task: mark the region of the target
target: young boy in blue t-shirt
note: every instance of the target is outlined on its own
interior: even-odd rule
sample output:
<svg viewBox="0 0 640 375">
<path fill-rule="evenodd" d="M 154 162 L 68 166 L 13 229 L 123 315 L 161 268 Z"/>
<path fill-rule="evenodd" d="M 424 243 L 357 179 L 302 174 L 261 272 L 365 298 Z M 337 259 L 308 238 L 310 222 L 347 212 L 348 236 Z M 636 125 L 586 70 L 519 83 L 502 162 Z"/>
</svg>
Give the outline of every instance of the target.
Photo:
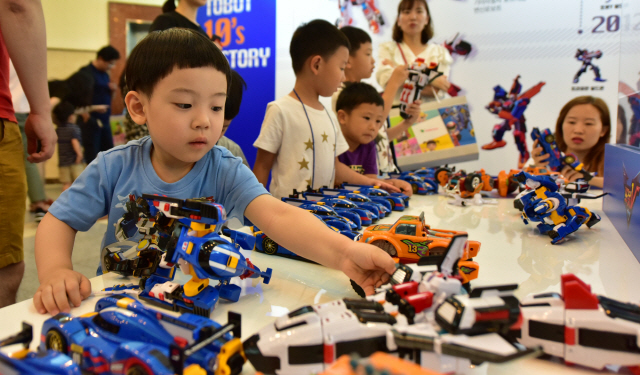
<svg viewBox="0 0 640 375">
<path fill-rule="evenodd" d="M 148 34 L 132 51 L 125 70 L 128 92 L 125 98 L 128 111 L 135 123 L 148 125 L 150 136 L 99 154 L 70 188 L 59 197 L 41 223 L 36 234 L 35 253 L 40 286 L 34 297 L 34 304 L 38 312 L 56 314 L 60 311 L 69 311 L 71 303 L 77 307 L 91 292 L 89 279 L 73 270 L 71 256 L 76 230 L 86 231 L 102 216 L 109 214 L 109 223 L 102 245 L 116 242 L 114 224 L 125 213 L 121 203 L 131 194 L 154 193 L 179 198 L 211 196 L 226 208 L 229 217 L 242 220 L 245 216 L 277 242 L 307 258 L 332 268 L 341 270 L 371 293 L 395 270 L 395 263 L 386 253 L 373 246 L 352 241 L 334 232 L 306 211 L 286 204 L 270 196 L 240 159 L 232 156 L 226 149 L 214 146 L 220 136 L 224 119 L 224 106 L 231 75 L 228 63 L 222 52 L 205 37 L 191 30 L 171 29 Z"/>
</svg>

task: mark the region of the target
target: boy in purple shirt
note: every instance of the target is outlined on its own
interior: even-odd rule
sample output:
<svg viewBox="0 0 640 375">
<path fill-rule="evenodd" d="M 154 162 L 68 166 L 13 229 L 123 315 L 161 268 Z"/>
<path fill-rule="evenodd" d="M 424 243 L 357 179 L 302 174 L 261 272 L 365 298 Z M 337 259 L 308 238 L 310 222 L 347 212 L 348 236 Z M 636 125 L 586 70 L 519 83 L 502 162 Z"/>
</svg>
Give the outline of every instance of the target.
<svg viewBox="0 0 640 375">
<path fill-rule="evenodd" d="M 338 97 L 336 104 L 336 113 L 344 136 L 350 148 L 338 157 L 339 161 L 350 167 L 354 170 L 369 177 L 378 178 L 378 170 L 376 158 L 376 139 L 379 130 L 385 120 L 384 107 L 384 101 L 380 94 L 371 85 L 361 82 L 356 82 L 347 84 Z M 403 193 L 411 195 L 412 191 L 410 184 L 405 181 L 390 178 L 387 182 L 401 189 Z"/>
</svg>

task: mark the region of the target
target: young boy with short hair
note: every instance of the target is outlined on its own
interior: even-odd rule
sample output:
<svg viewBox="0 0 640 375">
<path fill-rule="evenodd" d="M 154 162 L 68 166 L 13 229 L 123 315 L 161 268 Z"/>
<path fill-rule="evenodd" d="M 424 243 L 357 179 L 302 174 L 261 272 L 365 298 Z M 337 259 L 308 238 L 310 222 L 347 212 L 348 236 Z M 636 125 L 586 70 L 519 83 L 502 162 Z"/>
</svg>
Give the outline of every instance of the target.
<svg viewBox="0 0 640 375">
<path fill-rule="evenodd" d="M 62 191 L 67 190 L 76 179 L 77 179 L 84 169 L 83 157 L 83 153 L 80 142 L 82 141 L 81 130 L 79 126 L 75 124 L 76 120 L 75 106 L 68 102 L 64 101 L 57 104 L 52 111 L 54 123 L 56 124 L 56 132 L 58 137 L 59 181 L 63 184 Z"/>
<path fill-rule="evenodd" d="M 379 172 L 376 160 L 376 140 L 379 136 L 378 130 L 386 119 L 384 115 L 384 100 L 374 87 L 364 82 L 349 82 L 339 95 L 336 105 L 338 120 L 345 138 L 349 146 L 349 150 L 339 156 L 339 160 L 357 172 L 372 178 L 377 178 Z M 386 181 L 402 189 L 411 190 L 411 186 L 405 181 L 394 179 L 387 179 Z"/>
<path fill-rule="evenodd" d="M 265 185 L 272 170 L 270 193 L 277 198 L 286 197 L 294 190 L 304 190 L 309 186 L 316 188 L 347 182 L 368 185 L 377 185 L 394 192 L 400 190 L 388 184 L 356 173 L 339 161 L 337 157 L 349 149 L 335 116 L 320 103 L 319 96 L 330 97 L 341 84 L 344 79 L 344 72 L 349 56 L 349 41 L 335 26 L 325 20 L 314 20 L 298 28 L 293 35 L 290 47 L 293 69 L 296 75 L 296 82 L 292 92 L 268 105 L 260 134 L 254 144 L 258 149 L 254 171 L 258 181 Z"/>
<path fill-rule="evenodd" d="M 275 241 L 309 259 L 344 272 L 369 293 L 388 279 L 388 273 L 394 272 L 395 264 L 390 256 L 376 247 L 353 241 L 333 231 L 309 213 L 271 197 L 247 167 L 223 148 L 215 146 L 223 126 L 225 101 L 230 80 L 230 67 L 222 52 L 206 37 L 194 31 L 176 28 L 148 34 L 133 50 L 127 62 L 125 75 L 129 91 L 124 99 L 131 117 L 138 124 L 147 123 L 150 136 L 99 154 L 75 183 L 56 200 L 38 228 L 35 245 L 35 254 L 40 286 L 34 297 L 34 304 L 38 312 L 56 314 L 60 311 L 69 311 L 71 302 L 76 307 L 91 293 L 90 281 L 73 269 L 71 257 L 76 230 L 87 230 L 102 216 L 109 214 L 109 222 L 102 246 L 116 242 L 114 225 L 124 213 L 122 202 L 130 194 L 156 193 L 182 199 L 196 197 L 211 196 L 226 209 L 229 217 L 242 220 L 246 217 L 258 226 Z"/>
<path fill-rule="evenodd" d="M 398 66 L 392 73 L 382 97 L 384 99 L 383 114 L 385 119 L 379 130 L 379 135 L 376 139 L 376 144 L 378 171 L 382 173 L 397 172 L 389 142 L 403 135 L 419 118 L 421 101 L 417 101 L 409 105 L 407 111 L 412 116 L 391 128 L 386 128 L 385 123 L 390 112 L 397 91 L 404 83 L 408 77 L 407 66 Z M 372 40 L 368 33 L 361 29 L 349 25 L 340 29 L 348 38 L 351 46 L 348 65 L 345 71 L 346 82 L 358 82 L 371 77 L 375 67 L 375 61 L 373 57 Z M 332 96 L 332 105 L 337 114 L 336 103 L 342 87 Z M 397 182 L 396 185 L 404 191 L 410 185 Z"/>
</svg>

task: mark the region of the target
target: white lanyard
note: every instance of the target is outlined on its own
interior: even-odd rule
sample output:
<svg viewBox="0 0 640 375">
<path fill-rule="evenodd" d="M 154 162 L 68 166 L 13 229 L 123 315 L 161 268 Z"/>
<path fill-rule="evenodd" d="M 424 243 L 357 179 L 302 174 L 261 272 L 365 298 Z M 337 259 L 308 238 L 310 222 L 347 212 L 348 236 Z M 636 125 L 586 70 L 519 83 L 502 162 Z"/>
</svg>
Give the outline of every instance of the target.
<svg viewBox="0 0 640 375">
<path fill-rule="evenodd" d="M 314 186 L 315 178 L 315 142 L 313 129 L 307 112 L 304 104 L 295 89 L 292 90 L 300 102 L 307 118 L 311 134 L 311 138 L 313 146 L 312 149 L 313 154 L 312 167 L 312 171 L 311 188 L 315 187 Z M 331 121 L 334 132 L 334 154 L 332 175 L 335 175 L 335 162 L 337 150 L 337 132 L 334 124 L 327 110 L 323 107 L 328 116 Z"/>
</svg>

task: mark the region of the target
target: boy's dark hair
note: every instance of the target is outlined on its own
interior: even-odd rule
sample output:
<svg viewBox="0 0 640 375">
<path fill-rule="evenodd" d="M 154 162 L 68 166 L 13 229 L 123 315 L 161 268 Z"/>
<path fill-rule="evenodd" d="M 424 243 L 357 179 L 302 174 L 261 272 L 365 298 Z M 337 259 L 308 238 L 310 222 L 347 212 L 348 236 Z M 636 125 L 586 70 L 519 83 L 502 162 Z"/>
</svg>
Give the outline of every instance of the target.
<svg viewBox="0 0 640 375">
<path fill-rule="evenodd" d="M 314 20 L 297 28 L 292 37 L 290 45 L 290 53 L 292 60 L 293 71 L 296 75 L 302 71 L 304 64 L 308 58 L 318 55 L 327 61 L 336 51 L 341 45 L 350 50 L 349 40 L 337 27 L 324 20 Z"/>
<path fill-rule="evenodd" d="M 62 101 L 55 106 L 52 111 L 53 116 L 53 122 L 58 126 L 63 126 L 68 122 L 68 118 L 75 112 L 75 106 L 70 103 L 66 101 Z"/>
<path fill-rule="evenodd" d="M 346 87 L 341 92 L 338 97 L 336 104 L 336 111 L 343 110 L 348 113 L 358 106 L 365 103 L 383 107 L 384 109 L 384 100 L 374 87 L 364 82 L 352 82 L 346 83 Z"/>
<path fill-rule="evenodd" d="M 99 58 L 105 61 L 110 61 L 117 60 L 120 58 L 120 54 L 115 48 L 110 45 L 104 47 L 97 52 L 97 58 Z"/>
<path fill-rule="evenodd" d="M 240 107 L 242 100 L 243 92 L 247 87 L 246 83 L 239 73 L 233 70 L 231 72 L 231 83 L 228 91 L 225 105 L 224 116 L 224 120 L 232 120 L 239 114 Z"/>
<path fill-rule="evenodd" d="M 361 29 L 355 27 L 349 26 L 345 26 L 340 29 L 348 39 L 351 47 L 350 50 L 350 55 L 354 55 L 360 48 L 362 44 L 368 43 L 372 43 L 372 39 L 367 32 Z"/>
<path fill-rule="evenodd" d="M 401 0 L 398 6 L 398 18 L 403 10 L 412 9 L 415 3 L 418 2 L 424 5 L 426 11 L 429 18 L 429 22 L 425 26 L 421 33 L 421 43 L 426 44 L 433 37 L 434 33 L 433 29 L 431 16 L 428 5 L 426 0 Z M 398 43 L 403 43 L 403 30 L 399 27 L 397 18 L 393 28 L 392 39 Z"/>
<path fill-rule="evenodd" d="M 141 40 L 132 51 L 127 61 L 125 69 L 125 79 L 128 90 L 142 92 L 150 97 L 156 84 L 171 73 L 176 68 L 181 69 L 205 67 L 212 67 L 221 72 L 226 76 L 228 90 L 231 80 L 231 71 L 228 61 L 219 48 L 214 45 L 205 35 L 193 30 L 178 28 L 172 28 L 166 30 L 154 31 Z"/>
</svg>

